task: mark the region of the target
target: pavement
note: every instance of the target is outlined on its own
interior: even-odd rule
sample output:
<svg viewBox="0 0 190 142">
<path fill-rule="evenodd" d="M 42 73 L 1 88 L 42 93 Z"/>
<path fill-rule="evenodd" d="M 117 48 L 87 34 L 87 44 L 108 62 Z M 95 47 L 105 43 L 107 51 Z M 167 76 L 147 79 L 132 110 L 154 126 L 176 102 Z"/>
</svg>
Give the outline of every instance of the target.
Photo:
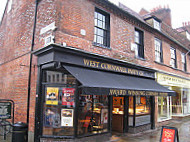
<svg viewBox="0 0 190 142">
<path fill-rule="evenodd" d="M 102 134 L 95 136 L 93 136 L 82 138 L 71 140 L 56 140 L 50 139 L 46 140 L 44 139 L 40 141 L 43 142 L 159 142 L 160 140 L 161 131 L 161 127 L 151 130 L 146 131 L 136 134 L 127 134 L 129 133 L 123 134 L 119 133 L 107 134 Z M 170 120 L 170 123 L 167 125 L 164 126 L 176 127 L 178 129 L 179 137 L 179 141 L 182 142 L 190 142 L 190 116 L 179 120 Z M 3 140 L 3 136 L 0 136 L 0 142 L 11 142 L 11 134 L 9 134 L 7 138 L 7 140 Z M 31 142 L 33 141 L 28 141 Z"/>
</svg>

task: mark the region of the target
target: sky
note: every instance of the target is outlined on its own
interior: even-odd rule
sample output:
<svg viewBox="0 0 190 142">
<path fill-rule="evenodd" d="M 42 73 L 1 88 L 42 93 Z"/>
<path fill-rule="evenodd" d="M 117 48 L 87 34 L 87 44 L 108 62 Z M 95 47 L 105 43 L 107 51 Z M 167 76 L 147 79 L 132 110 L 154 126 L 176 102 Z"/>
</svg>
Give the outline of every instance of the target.
<svg viewBox="0 0 190 142">
<path fill-rule="evenodd" d="M 139 12 L 141 8 L 143 8 L 149 11 L 152 10 L 152 9 L 160 6 L 163 7 L 168 5 L 171 10 L 172 20 L 172 27 L 174 28 L 181 27 L 183 22 L 187 22 L 190 21 L 190 0 L 109 0 L 116 4 L 120 1 L 121 3 L 125 4 L 125 5 L 138 13 Z M 1 20 L 1 16 L 4 11 L 4 8 L 7 0 L 0 0 L 1 4 L 0 5 L 0 18 Z"/>
<path fill-rule="evenodd" d="M 124 4 L 131 9 L 138 13 L 141 9 L 142 8 L 146 9 L 147 11 L 151 11 L 152 9 L 160 6 L 162 7 L 166 6 L 167 7 L 168 5 L 171 10 L 172 23 L 172 27 L 175 28 L 181 27 L 184 25 L 181 23 L 190 21 L 190 0 L 109 0 L 116 4 L 120 1 L 120 2 Z"/>
</svg>

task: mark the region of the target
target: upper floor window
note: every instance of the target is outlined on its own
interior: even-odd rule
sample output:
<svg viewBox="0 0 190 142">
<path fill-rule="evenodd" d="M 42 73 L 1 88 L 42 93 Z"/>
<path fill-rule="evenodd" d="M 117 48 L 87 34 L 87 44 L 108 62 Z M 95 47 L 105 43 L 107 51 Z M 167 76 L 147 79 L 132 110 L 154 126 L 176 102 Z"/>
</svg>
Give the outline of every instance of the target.
<svg viewBox="0 0 190 142">
<path fill-rule="evenodd" d="M 186 71 L 186 57 L 185 53 L 181 53 L 181 56 L 182 68 L 183 71 Z"/>
<path fill-rule="evenodd" d="M 137 49 L 136 52 L 137 50 L 136 56 L 142 58 L 144 58 L 144 45 L 143 32 L 139 30 L 135 29 L 135 44 L 137 45 Z"/>
<path fill-rule="evenodd" d="M 159 62 L 163 62 L 162 49 L 162 45 L 161 40 L 155 38 L 155 61 Z"/>
<path fill-rule="evenodd" d="M 177 68 L 176 55 L 176 49 L 175 49 L 171 47 L 170 50 L 171 57 L 170 61 L 170 65 L 174 68 Z"/>
<path fill-rule="evenodd" d="M 153 20 L 154 28 L 160 31 L 161 29 L 161 25 L 159 21 L 155 19 Z"/>
<path fill-rule="evenodd" d="M 190 39 L 190 35 L 186 30 L 186 36 L 189 41 Z"/>
<path fill-rule="evenodd" d="M 109 14 L 108 14 L 101 10 L 97 9 L 95 9 L 94 25 L 94 43 L 99 46 L 107 48 L 111 47 L 110 46 L 110 19 Z"/>
</svg>

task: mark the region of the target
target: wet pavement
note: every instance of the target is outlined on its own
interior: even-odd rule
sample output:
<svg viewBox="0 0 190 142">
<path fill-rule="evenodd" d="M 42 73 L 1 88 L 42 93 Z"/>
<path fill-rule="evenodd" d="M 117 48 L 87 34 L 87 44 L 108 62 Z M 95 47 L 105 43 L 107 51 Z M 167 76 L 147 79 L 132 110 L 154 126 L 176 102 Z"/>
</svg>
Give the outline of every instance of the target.
<svg viewBox="0 0 190 142">
<path fill-rule="evenodd" d="M 159 142 L 161 133 L 161 127 L 153 130 L 150 130 L 136 134 L 127 134 L 113 133 L 112 135 L 110 134 L 105 134 L 94 136 L 82 138 L 77 139 L 73 140 L 50 140 L 52 139 L 46 140 L 41 140 L 41 142 L 66 142 L 64 141 L 69 142 Z M 171 120 L 169 124 L 168 125 L 164 125 L 167 126 L 175 127 L 178 129 L 179 135 L 179 141 L 182 142 L 190 142 L 190 116 L 185 118 L 184 118 L 181 120 Z M 5 141 L 1 135 L 0 137 L 0 142 L 11 142 L 11 134 L 9 134 L 7 140 Z M 31 142 L 33 141 L 28 141 Z"/>
</svg>

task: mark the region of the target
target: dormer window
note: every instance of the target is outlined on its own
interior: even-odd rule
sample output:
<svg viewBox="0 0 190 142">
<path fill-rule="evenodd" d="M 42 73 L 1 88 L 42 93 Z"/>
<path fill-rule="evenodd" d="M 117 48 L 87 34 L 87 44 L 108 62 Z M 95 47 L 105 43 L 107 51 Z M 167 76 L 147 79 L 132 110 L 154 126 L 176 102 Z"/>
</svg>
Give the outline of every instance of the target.
<svg viewBox="0 0 190 142">
<path fill-rule="evenodd" d="M 153 19 L 153 24 L 154 28 L 160 31 L 161 29 L 161 25 L 159 21 L 155 19 Z"/>
</svg>

